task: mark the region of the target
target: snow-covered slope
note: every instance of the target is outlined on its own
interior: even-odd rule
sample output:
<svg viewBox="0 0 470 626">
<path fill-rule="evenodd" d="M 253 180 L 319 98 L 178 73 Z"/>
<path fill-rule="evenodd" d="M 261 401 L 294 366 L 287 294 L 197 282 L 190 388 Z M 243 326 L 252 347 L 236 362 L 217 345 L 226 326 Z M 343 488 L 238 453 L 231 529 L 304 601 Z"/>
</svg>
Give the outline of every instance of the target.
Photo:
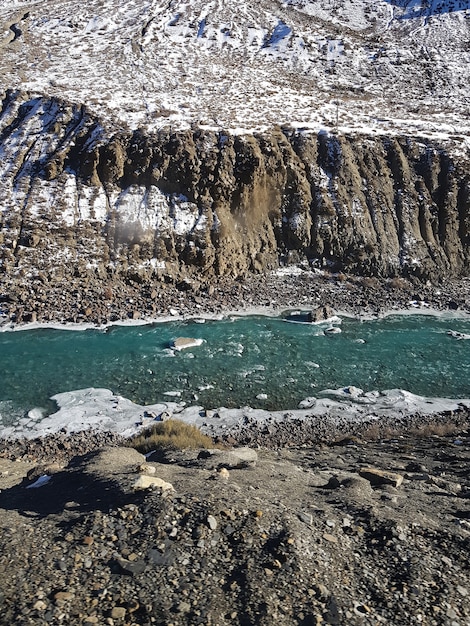
<svg viewBox="0 0 470 626">
<path fill-rule="evenodd" d="M 87 104 L 92 111 L 112 124 L 152 130 L 168 125 L 175 129 L 198 125 L 237 131 L 265 128 L 278 123 L 312 128 L 335 126 L 379 133 L 390 131 L 458 134 L 467 132 L 470 83 L 470 2 L 461 0 L 283 0 L 209 0 L 0 0 L 0 89 L 18 88 Z"/>
</svg>

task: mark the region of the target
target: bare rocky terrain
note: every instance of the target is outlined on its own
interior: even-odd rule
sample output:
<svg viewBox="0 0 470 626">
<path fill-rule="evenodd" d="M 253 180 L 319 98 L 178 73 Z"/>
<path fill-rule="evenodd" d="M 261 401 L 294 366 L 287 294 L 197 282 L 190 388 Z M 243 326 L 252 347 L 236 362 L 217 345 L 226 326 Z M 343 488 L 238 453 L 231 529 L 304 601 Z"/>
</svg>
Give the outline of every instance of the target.
<svg viewBox="0 0 470 626">
<path fill-rule="evenodd" d="M 113 279 L 102 281 L 98 278 L 87 281 L 85 286 L 79 281 L 37 281 L 32 284 L 5 277 L 0 286 L 0 328 L 12 328 L 31 323 L 92 324 L 99 325 L 128 320 L 141 321 L 173 316 L 194 317 L 209 315 L 223 315 L 230 311 L 239 312 L 261 311 L 279 313 L 286 309 L 302 307 L 314 309 L 327 305 L 346 314 L 360 316 L 374 316 L 405 309 L 444 311 L 459 311 L 465 314 L 470 310 L 470 286 L 467 278 L 423 282 L 416 279 L 381 279 L 328 272 L 318 272 L 297 268 L 299 272 L 288 270 L 285 274 L 274 272 L 259 274 L 248 274 L 237 279 L 226 277 L 203 282 L 196 279 L 169 283 L 147 281 L 139 283 Z"/>
<path fill-rule="evenodd" d="M 60 319 L 106 319 L 117 301 L 124 307 L 141 291 L 150 315 L 160 311 L 165 289 L 192 284 L 196 290 L 225 279 L 238 279 L 297 263 L 321 270 L 386 279 L 400 277 L 436 282 L 469 275 L 468 234 L 470 203 L 468 132 L 468 35 L 470 8 L 468 1 L 315 1 L 199 2 L 56 0 L 45 3 L 22 0 L 0 2 L 0 256 L 1 298 L 9 315 L 42 320 L 54 301 Z"/>
<path fill-rule="evenodd" d="M 470 192 L 468 123 L 470 3 L 466 0 L 394 1 L 308 0 L 229 2 L 137 0 L 0 0 L 0 326 L 3 331 L 30 323 L 91 324 L 268 309 L 328 307 L 364 317 L 409 308 L 470 312 L 469 269 Z M 115 434 L 90 432 L 56 435 L 39 440 L 0 441 L 0 625 L 306 626 L 333 625 L 470 626 L 470 438 L 468 410 L 461 410 L 425 420 L 422 415 L 398 416 L 390 422 L 335 429 L 327 422 L 252 423 L 216 439 L 214 451 L 183 451 L 145 458 Z"/>
<path fill-rule="evenodd" d="M 134 450 L 115 445 L 72 457 L 35 457 L 33 447 L 12 461 L 4 451 L 1 464 L 0 521 L 0 624 L 53 624 L 264 625 L 371 624 L 462 626 L 470 623 L 469 522 L 470 483 L 468 473 L 470 433 L 463 423 L 450 434 L 397 432 L 373 441 L 364 437 L 345 437 L 320 444 L 313 441 L 292 447 L 235 448 L 231 450 L 169 452 L 147 460 Z M 141 490 L 135 486 L 140 475 L 164 480 L 164 488 Z M 35 480 L 47 474 L 51 479 L 40 487 Z"/>
</svg>

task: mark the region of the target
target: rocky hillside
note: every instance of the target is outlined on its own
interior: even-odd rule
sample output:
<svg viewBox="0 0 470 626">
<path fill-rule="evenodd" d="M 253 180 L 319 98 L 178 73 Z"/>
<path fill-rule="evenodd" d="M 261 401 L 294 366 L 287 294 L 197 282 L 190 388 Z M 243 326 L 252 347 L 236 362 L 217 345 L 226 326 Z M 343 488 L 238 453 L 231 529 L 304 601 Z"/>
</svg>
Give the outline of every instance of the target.
<svg viewBox="0 0 470 626">
<path fill-rule="evenodd" d="M 1 251 L 2 271 L 33 279 L 42 273 L 51 278 L 83 279 L 117 274 L 142 282 L 158 277 L 179 280 L 193 276 L 236 276 L 275 268 L 281 263 L 306 262 L 315 267 L 376 276 L 415 275 L 423 279 L 465 274 L 468 270 L 468 226 L 470 218 L 470 178 L 468 162 L 455 142 L 446 144 L 390 135 L 369 137 L 350 133 L 306 131 L 284 127 L 242 136 L 197 128 L 172 132 L 147 133 L 105 130 L 85 106 L 9 91 L 3 101 L 0 121 L 2 230 Z"/>
<path fill-rule="evenodd" d="M 169 126 L 177 130 L 193 125 L 244 132 L 286 124 L 316 128 L 336 125 L 377 132 L 401 128 L 404 133 L 462 134 L 468 131 L 468 87 L 470 80 L 468 39 L 470 22 L 470 2 L 465 0 L 255 0 L 248 3 L 241 0 L 52 0 L 46 3 L 29 0 L 0 0 L 0 89 L 17 88 L 88 105 L 98 117 L 110 124 L 153 130 Z"/>
<path fill-rule="evenodd" d="M 470 11 L 469 2 L 279 2 L 264 0 L 254 3 L 184 3 L 55 0 L 47 4 L 19 1 L 0 3 L 1 48 L 0 175 L 0 271 L 6 285 L 17 284 L 30 293 L 38 285 L 66 284 L 70 292 L 81 291 L 98 280 L 110 294 L 117 280 L 149 287 L 157 281 L 176 283 L 195 278 L 206 283 L 221 276 L 233 278 L 294 263 L 328 270 L 382 277 L 411 276 L 425 281 L 468 275 L 469 165 L 465 104 L 468 87 L 467 38 Z M 2 297 L 8 300 L 10 287 L 4 287 Z"/>
</svg>

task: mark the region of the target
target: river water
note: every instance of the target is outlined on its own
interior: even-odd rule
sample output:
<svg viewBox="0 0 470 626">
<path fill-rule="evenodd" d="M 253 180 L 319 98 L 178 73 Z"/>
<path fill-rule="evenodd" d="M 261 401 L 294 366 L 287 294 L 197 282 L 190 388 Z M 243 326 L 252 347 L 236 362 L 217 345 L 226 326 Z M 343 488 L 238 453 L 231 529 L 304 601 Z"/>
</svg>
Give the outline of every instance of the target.
<svg viewBox="0 0 470 626">
<path fill-rule="evenodd" d="M 342 332 L 333 334 L 324 334 L 330 324 L 303 324 L 272 317 L 236 317 L 220 320 L 175 321 L 138 326 L 114 326 L 106 329 L 70 330 L 39 329 L 0 333 L 0 424 L 11 425 L 31 409 L 40 407 L 51 413 L 55 407 L 49 399 L 55 394 L 89 387 L 106 388 L 139 404 L 151 404 L 170 400 L 203 406 L 207 408 L 248 406 L 272 410 L 293 409 L 306 397 L 316 396 L 323 390 L 352 385 L 367 391 L 399 388 L 424 396 L 455 398 L 470 398 L 470 341 L 452 336 L 449 331 L 470 335 L 470 318 L 432 315 L 391 315 L 382 319 L 361 321 L 344 317 L 335 324 Z M 188 337 L 203 340 L 201 345 L 178 352 L 169 347 L 176 337 Z"/>
</svg>

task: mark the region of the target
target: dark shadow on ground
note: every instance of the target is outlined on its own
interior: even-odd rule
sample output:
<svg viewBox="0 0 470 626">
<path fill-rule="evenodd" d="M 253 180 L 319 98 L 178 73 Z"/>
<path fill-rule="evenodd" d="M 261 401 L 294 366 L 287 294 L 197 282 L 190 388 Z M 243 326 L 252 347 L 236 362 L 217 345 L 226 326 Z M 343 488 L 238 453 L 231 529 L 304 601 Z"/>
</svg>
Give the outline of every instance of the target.
<svg viewBox="0 0 470 626">
<path fill-rule="evenodd" d="M 48 483 L 38 488 L 28 488 L 35 482 L 26 478 L 19 484 L 4 490 L 0 494 L 0 509 L 15 510 L 26 517 L 45 517 L 51 514 L 59 514 L 66 508 L 71 511 L 75 510 L 81 513 L 97 510 L 105 511 L 115 507 L 120 507 L 132 503 L 138 505 L 144 497 L 143 492 L 135 492 L 130 488 L 131 477 L 118 480 L 104 479 L 85 471 L 86 465 L 97 453 L 94 452 L 74 458 L 66 469 L 52 475 Z"/>
</svg>

